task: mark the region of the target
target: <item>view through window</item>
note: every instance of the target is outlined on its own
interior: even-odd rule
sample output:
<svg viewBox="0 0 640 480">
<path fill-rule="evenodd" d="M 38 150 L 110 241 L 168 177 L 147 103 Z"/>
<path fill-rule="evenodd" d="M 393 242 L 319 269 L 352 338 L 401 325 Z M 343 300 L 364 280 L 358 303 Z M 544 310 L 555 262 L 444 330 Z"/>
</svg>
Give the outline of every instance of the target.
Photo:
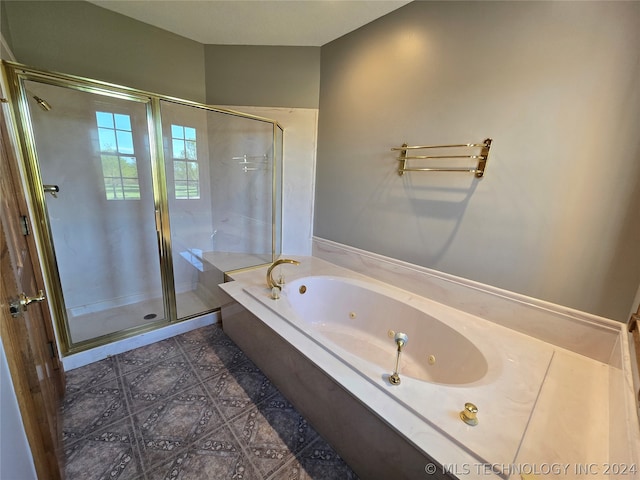
<svg viewBox="0 0 640 480">
<path fill-rule="evenodd" d="M 199 178 L 199 168 L 197 158 L 196 129 L 192 127 L 171 124 L 172 148 L 172 154 L 174 170 L 175 199 L 200 199 Z"/>
<path fill-rule="evenodd" d="M 140 191 L 136 158 L 134 154 L 133 138 L 130 115 L 97 111 L 96 115 L 101 159 L 106 195 L 107 200 L 140 199 Z"/>
</svg>

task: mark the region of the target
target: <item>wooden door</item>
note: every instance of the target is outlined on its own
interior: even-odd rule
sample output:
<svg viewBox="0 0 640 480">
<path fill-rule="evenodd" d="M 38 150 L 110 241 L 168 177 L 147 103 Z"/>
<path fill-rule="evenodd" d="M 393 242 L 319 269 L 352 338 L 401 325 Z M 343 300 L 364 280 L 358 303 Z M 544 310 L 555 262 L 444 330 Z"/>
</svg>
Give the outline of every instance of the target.
<svg viewBox="0 0 640 480">
<path fill-rule="evenodd" d="M 0 110 L 0 266 L 1 270 L 0 295 L 0 336 L 3 343 L 23 422 L 33 457 L 38 479 L 61 480 L 61 442 L 59 418 L 59 405 L 63 392 L 64 380 L 53 336 L 53 328 L 40 303 L 33 303 L 16 318 L 10 314 L 10 304 L 22 293 L 32 297 L 43 287 L 42 274 L 30 253 L 29 244 L 32 240 L 25 236 L 22 224 L 26 209 L 26 203 L 18 182 L 17 164 L 10 147 L 4 112 Z"/>
</svg>

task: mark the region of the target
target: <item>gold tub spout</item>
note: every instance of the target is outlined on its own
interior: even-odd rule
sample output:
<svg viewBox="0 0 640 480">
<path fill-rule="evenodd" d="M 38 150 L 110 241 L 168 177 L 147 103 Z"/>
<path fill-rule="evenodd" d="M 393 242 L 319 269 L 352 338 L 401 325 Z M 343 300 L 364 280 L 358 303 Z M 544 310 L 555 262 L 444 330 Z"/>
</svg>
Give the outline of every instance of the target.
<svg viewBox="0 0 640 480">
<path fill-rule="evenodd" d="M 399 366 L 400 356 L 404 347 L 408 341 L 408 337 L 405 333 L 399 332 L 394 335 L 394 340 L 397 346 L 396 362 L 394 372 L 388 378 L 389 382 L 393 385 L 400 385 L 401 381 L 398 371 Z"/>
<path fill-rule="evenodd" d="M 288 263 L 289 264 L 298 265 L 301 263 L 295 260 L 289 259 L 279 259 L 272 264 L 268 269 L 266 274 L 266 278 L 267 286 L 273 291 L 274 287 L 275 288 L 280 290 L 282 286 L 281 283 L 275 281 L 272 276 L 272 272 L 275 267 L 282 264 Z"/>
</svg>

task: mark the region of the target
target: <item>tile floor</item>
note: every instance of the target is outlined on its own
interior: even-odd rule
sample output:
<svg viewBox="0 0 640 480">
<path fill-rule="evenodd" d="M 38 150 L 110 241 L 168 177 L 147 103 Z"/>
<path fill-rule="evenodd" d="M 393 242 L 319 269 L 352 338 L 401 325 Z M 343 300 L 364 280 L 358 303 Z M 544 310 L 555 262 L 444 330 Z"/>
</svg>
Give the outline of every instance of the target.
<svg viewBox="0 0 640 480">
<path fill-rule="evenodd" d="M 183 480 L 252 479 L 357 479 L 356 475 L 217 325 L 200 329 L 94 363 L 67 373 L 67 389 L 62 409 L 66 480 L 94 479 L 145 480 L 178 479 Z"/>
</svg>

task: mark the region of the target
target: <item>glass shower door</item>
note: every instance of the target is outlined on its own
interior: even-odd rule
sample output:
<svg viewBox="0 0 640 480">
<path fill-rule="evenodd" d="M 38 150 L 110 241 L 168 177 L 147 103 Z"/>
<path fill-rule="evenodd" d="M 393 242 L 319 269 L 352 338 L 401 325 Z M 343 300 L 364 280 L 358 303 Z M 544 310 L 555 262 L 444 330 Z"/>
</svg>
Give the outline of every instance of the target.
<svg viewBox="0 0 640 480">
<path fill-rule="evenodd" d="M 272 262 L 275 238 L 273 194 L 274 184 L 274 123 L 168 101 L 161 101 L 162 130 L 171 236 L 171 244 L 178 319 L 182 319 L 221 307 L 223 298 L 216 286 L 224 281 L 224 272 Z"/>
<path fill-rule="evenodd" d="M 26 79 L 25 85 L 38 165 L 45 193 L 49 227 L 62 290 L 71 345 L 76 344 L 119 331 L 138 327 L 166 318 L 160 268 L 147 111 L 149 104 L 142 99 L 119 98 Z"/>
</svg>

